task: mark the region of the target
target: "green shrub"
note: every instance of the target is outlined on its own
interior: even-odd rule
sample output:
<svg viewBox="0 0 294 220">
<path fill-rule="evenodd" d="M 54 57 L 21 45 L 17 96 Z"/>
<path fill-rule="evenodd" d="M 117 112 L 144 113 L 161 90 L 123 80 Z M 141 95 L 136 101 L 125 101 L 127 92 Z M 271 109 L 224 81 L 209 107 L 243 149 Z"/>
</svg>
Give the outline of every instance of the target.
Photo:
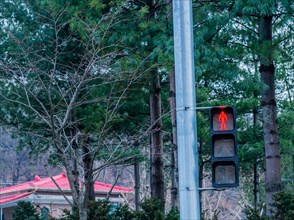
<svg viewBox="0 0 294 220">
<path fill-rule="evenodd" d="M 157 199 L 149 198 L 150 199 L 146 199 L 142 204 L 141 202 L 141 208 L 142 210 L 135 213 L 135 216 L 136 220 L 164 220 L 164 214 L 161 210 L 161 201 Z"/>
<path fill-rule="evenodd" d="M 29 202 L 24 201 L 20 201 L 15 208 L 13 214 L 13 219 L 16 220 L 40 220 L 40 217 L 37 209 Z"/>
<path fill-rule="evenodd" d="M 88 219 L 93 220 L 178 220 L 180 219 L 178 210 L 170 210 L 166 215 L 161 211 L 160 206 L 161 202 L 156 199 L 146 199 L 141 205 L 142 210 L 138 211 L 134 211 L 130 210 L 127 206 L 117 204 L 113 204 L 108 200 L 101 200 L 93 201 L 89 202 L 88 207 Z M 77 209 L 74 215 L 68 210 L 63 210 L 63 216 L 58 220 L 79 220 Z M 36 219 L 31 219 L 34 220 Z"/>
<path fill-rule="evenodd" d="M 178 210 L 176 209 L 171 209 L 167 214 L 165 217 L 165 220 L 179 220 L 180 218 L 180 214 Z"/>
<path fill-rule="evenodd" d="M 79 218 L 77 211 L 74 211 L 73 214 L 70 210 L 66 209 L 63 209 L 63 213 L 61 218 L 58 219 L 61 220 L 78 220 Z"/>
<path fill-rule="evenodd" d="M 93 220 L 132 220 L 134 215 L 133 212 L 131 212 L 127 206 L 113 204 L 108 200 L 99 200 L 95 201 L 90 201 L 88 204 L 88 219 Z M 63 215 L 61 219 L 59 220 L 77 220 L 79 219 L 77 209 L 74 215 L 68 210 L 63 210 Z"/>
<path fill-rule="evenodd" d="M 88 205 L 88 218 L 92 220 L 100 219 L 103 220 L 109 220 L 111 216 L 110 217 L 111 205 L 109 201 L 110 200 L 99 200 L 97 201 L 90 201 Z"/>
<path fill-rule="evenodd" d="M 129 207 L 126 205 L 118 205 L 115 209 L 111 216 L 112 217 L 111 220 L 130 220 L 134 219 L 134 212 L 130 211 Z"/>
<path fill-rule="evenodd" d="M 289 194 L 282 192 L 280 192 L 273 196 L 274 204 L 273 202 L 273 206 L 277 209 L 274 211 L 274 215 L 275 219 L 292 220 L 294 219 L 294 196 L 293 194 Z"/>
</svg>

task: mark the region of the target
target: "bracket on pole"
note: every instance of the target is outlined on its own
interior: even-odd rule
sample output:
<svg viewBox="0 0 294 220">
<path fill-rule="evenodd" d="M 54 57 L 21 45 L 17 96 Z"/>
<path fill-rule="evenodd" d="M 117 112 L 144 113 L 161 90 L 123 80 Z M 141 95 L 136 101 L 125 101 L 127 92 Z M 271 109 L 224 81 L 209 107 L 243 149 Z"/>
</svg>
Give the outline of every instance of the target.
<svg viewBox="0 0 294 220">
<path fill-rule="evenodd" d="M 229 188 L 217 188 L 211 187 L 209 188 L 199 188 L 199 191 L 210 191 L 208 190 L 217 191 L 223 191 Z"/>
</svg>

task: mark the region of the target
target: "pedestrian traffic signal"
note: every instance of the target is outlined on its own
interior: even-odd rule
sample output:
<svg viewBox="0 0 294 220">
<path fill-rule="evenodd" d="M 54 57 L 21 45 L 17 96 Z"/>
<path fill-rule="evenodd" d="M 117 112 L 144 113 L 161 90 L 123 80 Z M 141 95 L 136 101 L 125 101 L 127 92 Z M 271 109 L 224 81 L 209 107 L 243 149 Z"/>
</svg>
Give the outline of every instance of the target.
<svg viewBox="0 0 294 220">
<path fill-rule="evenodd" d="M 237 153 L 236 130 L 236 119 L 235 110 L 231 107 L 222 106 L 220 107 L 215 107 L 211 108 L 210 113 L 210 129 L 211 151 L 212 173 L 212 186 L 216 188 L 225 187 L 233 187 L 239 185 L 238 170 L 238 157 Z"/>
</svg>

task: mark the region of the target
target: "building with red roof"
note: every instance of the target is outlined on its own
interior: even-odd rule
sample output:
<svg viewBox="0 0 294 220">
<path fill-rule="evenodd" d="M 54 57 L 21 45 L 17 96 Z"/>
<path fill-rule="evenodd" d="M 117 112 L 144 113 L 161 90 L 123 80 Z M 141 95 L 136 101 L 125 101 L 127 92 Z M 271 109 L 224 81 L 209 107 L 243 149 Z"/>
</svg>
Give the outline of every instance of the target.
<svg viewBox="0 0 294 220">
<path fill-rule="evenodd" d="M 40 208 L 44 208 L 48 210 L 50 216 L 57 217 L 61 215 L 63 209 L 70 209 L 70 205 L 65 198 L 65 196 L 70 200 L 72 200 L 70 187 L 66 174 L 62 173 L 56 176 L 43 178 L 36 176 L 34 180 L 20 184 L 0 189 L 0 220 L 13 220 L 12 215 L 14 207 L 16 206 L 18 201 L 29 201 L 33 203 Z M 131 188 L 127 188 L 104 183 L 100 182 L 95 182 L 94 186 L 96 198 L 99 199 L 105 199 L 110 192 L 109 198 L 111 202 L 116 203 L 120 203 L 125 201 L 125 195 L 132 192 Z"/>
</svg>

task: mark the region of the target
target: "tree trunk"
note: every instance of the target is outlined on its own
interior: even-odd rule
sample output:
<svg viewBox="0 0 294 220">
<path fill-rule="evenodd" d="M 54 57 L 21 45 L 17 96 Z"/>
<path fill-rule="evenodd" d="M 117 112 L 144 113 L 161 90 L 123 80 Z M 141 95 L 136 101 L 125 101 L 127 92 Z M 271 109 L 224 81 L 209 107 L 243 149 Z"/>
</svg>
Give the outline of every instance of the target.
<svg viewBox="0 0 294 220">
<path fill-rule="evenodd" d="M 265 86 L 264 87 L 261 100 L 263 120 L 263 134 L 264 138 L 265 158 L 265 179 L 266 201 L 266 215 L 271 219 L 273 214 L 271 213 L 271 209 L 273 209 L 272 202 L 273 202 L 272 197 L 273 195 L 281 190 L 280 158 L 280 157 L 277 128 L 277 114 L 276 110 L 275 89 L 275 83 L 274 79 L 275 69 L 272 57 L 273 53 L 272 38 L 272 16 L 265 16 L 260 18 L 259 23 L 259 31 L 260 55 L 260 66 L 259 70 L 261 77 L 261 79 Z"/>
<path fill-rule="evenodd" d="M 254 207 L 257 211 L 259 208 L 260 201 L 259 186 L 259 178 L 258 165 L 259 161 L 257 159 L 254 163 L 254 191 L 253 189 L 254 193 Z"/>
<path fill-rule="evenodd" d="M 178 161 L 177 144 L 177 140 L 176 119 L 176 98 L 175 77 L 175 72 L 173 69 L 170 74 L 170 104 L 171 114 L 172 134 L 172 141 L 171 162 L 171 207 L 175 210 L 178 206 L 179 201 L 178 200 Z"/>
<path fill-rule="evenodd" d="M 83 159 L 84 169 L 85 187 L 85 197 L 84 199 L 85 207 L 87 207 L 87 202 L 90 200 L 95 200 L 94 179 L 93 181 L 93 162 L 92 155 L 90 151 L 90 145 L 88 141 L 88 139 L 83 147 Z"/>
<path fill-rule="evenodd" d="M 139 211 L 140 207 L 139 205 L 140 201 L 140 176 L 139 172 L 140 172 L 139 166 L 139 162 L 137 161 L 136 160 L 134 164 L 134 168 L 135 184 L 135 207 L 136 211 Z"/>
<path fill-rule="evenodd" d="M 69 183 L 72 195 L 72 202 L 71 206 L 73 214 L 77 214 L 77 213 L 80 209 L 81 204 L 79 204 L 81 200 L 81 193 L 79 185 L 79 173 L 77 167 L 76 160 L 71 161 L 73 160 L 69 157 L 73 156 L 66 153 L 65 153 L 62 147 L 62 140 L 61 135 L 59 132 L 53 131 L 53 140 L 59 156 L 61 157 L 62 163 L 65 169 L 67 178 Z M 73 147 L 72 150 L 75 151 L 75 147 Z"/>
<path fill-rule="evenodd" d="M 82 201 L 78 204 L 80 204 L 79 209 L 79 220 L 87 220 L 87 210 L 85 206 L 84 206 Z"/>
<path fill-rule="evenodd" d="M 259 176 L 258 165 L 260 161 L 258 158 L 256 158 L 254 164 L 254 187 L 253 191 L 254 193 L 254 207 L 257 211 L 259 209 L 260 199 L 259 181 Z M 257 117 L 257 108 L 254 108 L 253 111 L 253 124 L 254 134 L 256 133 Z M 258 98 L 257 97 L 254 93 L 254 98 Z"/>
<path fill-rule="evenodd" d="M 163 171 L 162 148 L 163 145 L 162 140 L 162 131 L 161 108 L 161 90 L 159 78 L 156 68 L 149 73 L 151 74 L 150 87 L 151 92 L 150 97 L 150 102 L 151 124 L 152 127 L 151 132 L 151 148 L 150 152 L 151 164 L 151 176 L 150 174 L 151 182 L 151 196 L 161 200 L 161 207 L 164 211 L 165 196 L 164 189 L 164 175 Z"/>
</svg>

